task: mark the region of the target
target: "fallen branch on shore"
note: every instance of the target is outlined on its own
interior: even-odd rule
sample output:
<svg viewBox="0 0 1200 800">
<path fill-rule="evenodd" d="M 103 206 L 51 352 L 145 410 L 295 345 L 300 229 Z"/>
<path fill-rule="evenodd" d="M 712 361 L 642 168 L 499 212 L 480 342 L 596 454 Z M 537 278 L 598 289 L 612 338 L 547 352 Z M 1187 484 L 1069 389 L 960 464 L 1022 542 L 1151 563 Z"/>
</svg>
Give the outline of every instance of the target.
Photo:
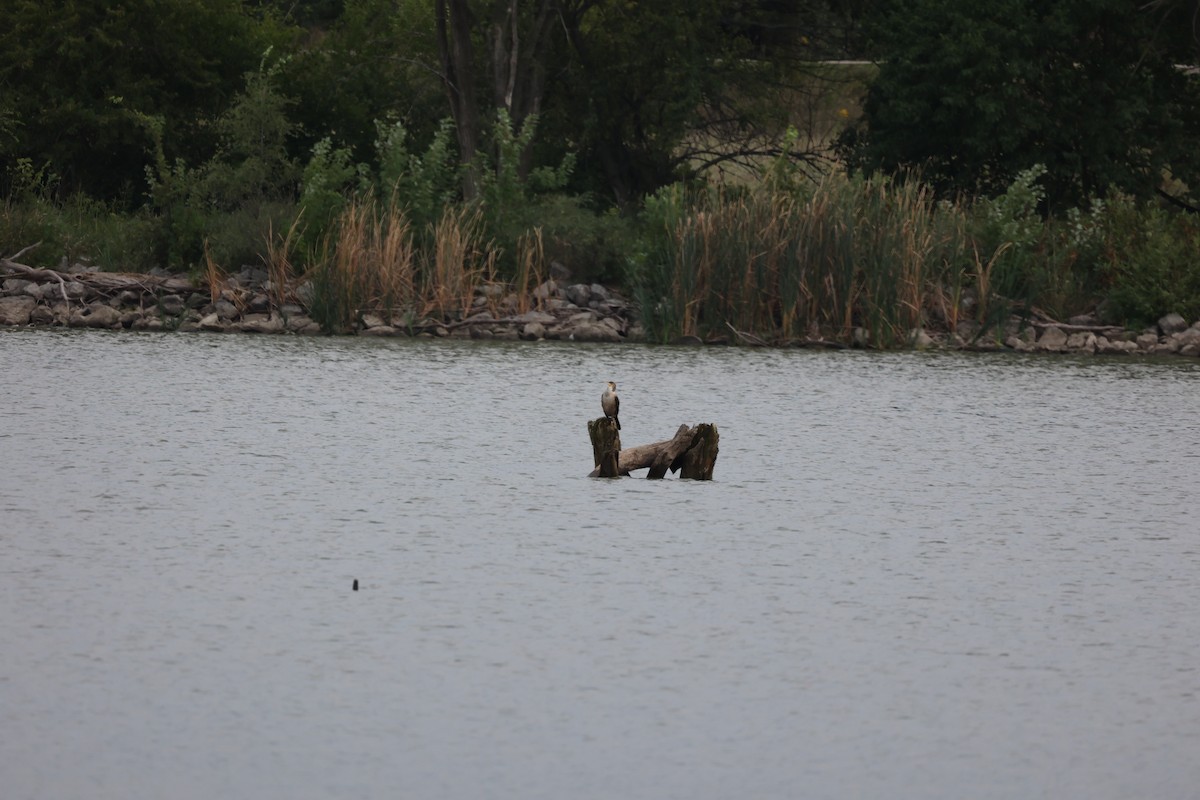
<svg viewBox="0 0 1200 800">
<path fill-rule="evenodd" d="M 737 338 L 749 345 L 759 347 L 770 347 L 768 343 L 759 337 L 747 332 L 740 331 L 735 328 L 727 321 L 726 326 L 732 331 Z"/>
<path fill-rule="evenodd" d="M 1077 332 L 1101 334 L 1105 335 L 1123 332 L 1124 328 L 1120 326 L 1097 324 L 1072 324 L 1049 321 L 1030 321 L 1029 325 L 1036 329 L 1057 328 L 1065 333 L 1072 333 Z"/>
<path fill-rule="evenodd" d="M 16 261 L 38 246 L 40 242 L 22 249 L 10 257 L 0 257 L 0 268 L 9 276 L 19 276 L 30 281 L 57 281 L 64 300 L 69 302 L 66 284 L 70 282 L 78 282 L 95 293 L 103 295 L 113 294 L 126 290 L 156 291 L 163 290 L 175 292 L 195 290 L 195 285 L 190 279 L 174 276 L 161 277 L 156 275 L 101 272 L 63 272 L 47 268 L 35 268 Z"/>
</svg>

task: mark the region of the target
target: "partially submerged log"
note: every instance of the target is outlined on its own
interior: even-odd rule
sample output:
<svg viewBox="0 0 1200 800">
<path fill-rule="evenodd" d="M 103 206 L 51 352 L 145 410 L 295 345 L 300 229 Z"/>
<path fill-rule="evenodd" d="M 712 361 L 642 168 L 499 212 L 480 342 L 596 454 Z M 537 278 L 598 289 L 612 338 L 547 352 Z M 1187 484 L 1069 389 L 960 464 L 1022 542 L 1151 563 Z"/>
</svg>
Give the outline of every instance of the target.
<svg viewBox="0 0 1200 800">
<path fill-rule="evenodd" d="M 668 471 L 679 472 L 682 479 L 711 480 L 718 451 L 718 432 L 715 425 L 707 423 L 699 424 L 693 427 L 682 425 L 671 439 L 621 450 L 618 432 L 610 419 L 602 417 L 588 423 L 596 467 L 588 477 L 617 477 L 630 474 L 633 470 L 648 468 L 648 479 L 662 479 Z"/>
</svg>

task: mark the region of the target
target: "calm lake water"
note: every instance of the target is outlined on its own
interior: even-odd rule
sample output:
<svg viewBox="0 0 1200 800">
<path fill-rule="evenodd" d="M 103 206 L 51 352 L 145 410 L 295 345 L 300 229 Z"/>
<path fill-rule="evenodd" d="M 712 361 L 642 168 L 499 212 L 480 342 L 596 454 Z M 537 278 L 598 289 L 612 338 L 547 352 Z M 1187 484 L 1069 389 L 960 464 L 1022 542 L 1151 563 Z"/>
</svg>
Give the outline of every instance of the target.
<svg viewBox="0 0 1200 800">
<path fill-rule="evenodd" d="M 1200 788 L 1200 365 L 1196 361 L 482 343 L 437 341 L 0 331 L 0 784 L 4 798 L 440 798 L 689 798 L 1196 798 Z M 608 379 L 620 383 L 625 446 L 669 438 L 680 423 L 716 422 L 721 438 L 714 482 L 594 480 L 585 422 L 600 415 L 599 396 Z"/>
</svg>

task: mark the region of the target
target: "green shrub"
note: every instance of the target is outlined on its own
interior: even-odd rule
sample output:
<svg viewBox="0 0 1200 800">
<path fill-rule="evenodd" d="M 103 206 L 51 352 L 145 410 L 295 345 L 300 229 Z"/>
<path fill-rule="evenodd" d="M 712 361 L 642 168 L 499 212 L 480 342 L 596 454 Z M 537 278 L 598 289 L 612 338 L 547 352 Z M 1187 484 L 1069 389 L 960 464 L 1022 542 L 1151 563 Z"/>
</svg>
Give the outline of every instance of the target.
<svg viewBox="0 0 1200 800">
<path fill-rule="evenodd" d="M 351 151 L 347 148 L 334 146 L 331 139 L 325 137 L 314 146 L 308 163 L 303 170 L 300 204 L 303 231 L 302 242 L 310 249 L 323 240 L 332 224 L 355 192 L 361 191 L 368 182 L 365 165 L 353 163 Z"/>
<path fill-rule="evenodd" d="M 403 208 L 407 217 L 418 231 L 428 231 L 441 217 L 459 193 L 457 155 L 453 140 L 453 121 L 446 118 L 439 126 L 423 155 L 412 154 L 407 147 L 408 131 L 401 123 L 386 125 L 377 122 L 376 153 L 379 165 L 376 187 L 380 200 Z"/>
<path fill-rule="evenodd" d="M 1200 233 L 1200 225 L 1194 217 L 1167 210 L 1149 203 L 1139 203 L 1127 197 L 1114 195 L 1110 197 L 1105 210 L 1105 244 L 1100 267 L 1107 282 L 1107 299 L 1103 305 L 1104 315 L 1110 320 L 1131 326 L 1151 324 L 1166 313 L 1178 312 L 1191 322 L 1200 318 Z"/>
<path fill-rule="evenodd" d="M 196 268 L 205 258 L 206 240 L 210 255 L 220 266 L 231 267 L 258 262 L 272 230 L 287 230 L 296 215 L 295 199 L 301 171 L 286 153 L 288 140 L 296 128 L 287 116 L 291 102 L 272 86 L 279 65 L 268 67 L 265 56 L 259 69 L 246 75 L 246 87 L 216 123 L 221 145 L 210 160 L 194 168 L 179 160 L 170 165 L 164 155 L 161 118 L 141 116 L 154 142 L 155 166 L 148 171 L 152 207 L 159 219 L 158 256 L 167 266 Z"/>
</svg>

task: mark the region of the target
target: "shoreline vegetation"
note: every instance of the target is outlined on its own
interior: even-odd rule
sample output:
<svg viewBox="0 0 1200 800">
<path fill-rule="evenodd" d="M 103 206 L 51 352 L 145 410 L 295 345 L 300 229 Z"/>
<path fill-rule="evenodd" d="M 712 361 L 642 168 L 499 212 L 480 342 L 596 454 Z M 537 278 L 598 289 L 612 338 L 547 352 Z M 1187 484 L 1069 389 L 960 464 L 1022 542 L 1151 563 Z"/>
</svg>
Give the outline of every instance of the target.
<svg viewBox="0 0 1200 800">
<path fill-rule="evenodd" d="M 481 238 L 478 217 L 452 209 L 419 242 L 405 213 L 352 203 L 344 209 L 322 259 L 300 273 L 293 262 L 296 228 L 266 241 L 263 265 L 226 273 L 207 255 L 203 272 L 103 272 L 83 262 L 52 269 L 22 263 L 37 244 L 0 260 L 0 327 L 85 327 L 114 330 L 472 338 L 517 341 L 633 342 L 815 348 L 923 349 L 1200 356 L 1200 322 L 1173 312 L 1140 327 L 1111 323 L 1092 310 L 1063 320 L 991 287 L 1018 287 L 1034 260 L 1016 258 L 1019 242 L 1003 239 L 984 262 L 976 239 L 967 239 L 972 220 L 957 206 L 932 202 L 920 184 L 838 179 L 807 195 L 794 192 L 715 192 L 685 201 L 682 191 L 663 192 L 647 207 L 660 221 L 659 251 L 631 261 L 632 298 L 603 284 L 576 281 L 564 264 L 547 260 L 540 228 L 521 239 L 514 279 L 499 278 L 497 247 Z M 1054 231 L 1042 229 L 1033 240 L 1040 248 Z"/>
<path fill-rule="evenodd" d="M 15 56 L 1 67 L 0 176 L 0 318 L 8 325 L 584 340 L 902 349 L 929 347 L 1194 353 L 1200 306 L 1200 153 L 1192 145 L 1200 125 L 1200 80 L 1178 65 L 1195 63 L 1196 39 L 1173 34 L 1186 9 L 1177 3 L 1014 9 L 930 0 L 900 6 L 749 3 L 732 16 L 722 3 L 617 4 L 542 4 L 364 3 L 185 3 L 168 20 L 121 2 L 122 13 L 63 17 L 51 4 L 19 3 L 5 28 Z M 176 57 L 150 65 L 143 59 L 161 49 L 127 46 L 171 34 Z M 72 59 L 61 54 L 64 32 L 76 32 Z"/>
<path fill-rule="evenodd" d="M 199 266 L 189 271 L 108 272 L 61 255 L 57 270 L 34 262 L 44 245 L 32 245 L 0 260 L 0 325 L 228 332 L 443 336 L 481 338 L 891 349 L 928 348 L 1200 355 L 1200 227 L 1195 218 L 1116 194 L 1057 219 L 1041 217 L 1040 167 L 1021 173 L 1003 195 L 955 203 L 937 199 L 920 180 L 831 174 L 816 182 L 799 176 L 781 159 L 753 186 L 689 188 L 674 184 L 647 198 L 636 219 L 592 216 L 563 198 L 524 198 L 523 218 L 551 217 L 549 224 L 518 224 L 502 236 L 494 207 L 448 203 L 420 214 L 407 207 L 351 196 L 329 197 L 319 238 L 302 224 L 312 206 L 301 205 L 281 234 L 271 221 L 257 248 L 257 264 L 226 272 L 205 239 Z M 3 210 L 9 221 L 28 210 L 8 203 Z"/>
</svg>

